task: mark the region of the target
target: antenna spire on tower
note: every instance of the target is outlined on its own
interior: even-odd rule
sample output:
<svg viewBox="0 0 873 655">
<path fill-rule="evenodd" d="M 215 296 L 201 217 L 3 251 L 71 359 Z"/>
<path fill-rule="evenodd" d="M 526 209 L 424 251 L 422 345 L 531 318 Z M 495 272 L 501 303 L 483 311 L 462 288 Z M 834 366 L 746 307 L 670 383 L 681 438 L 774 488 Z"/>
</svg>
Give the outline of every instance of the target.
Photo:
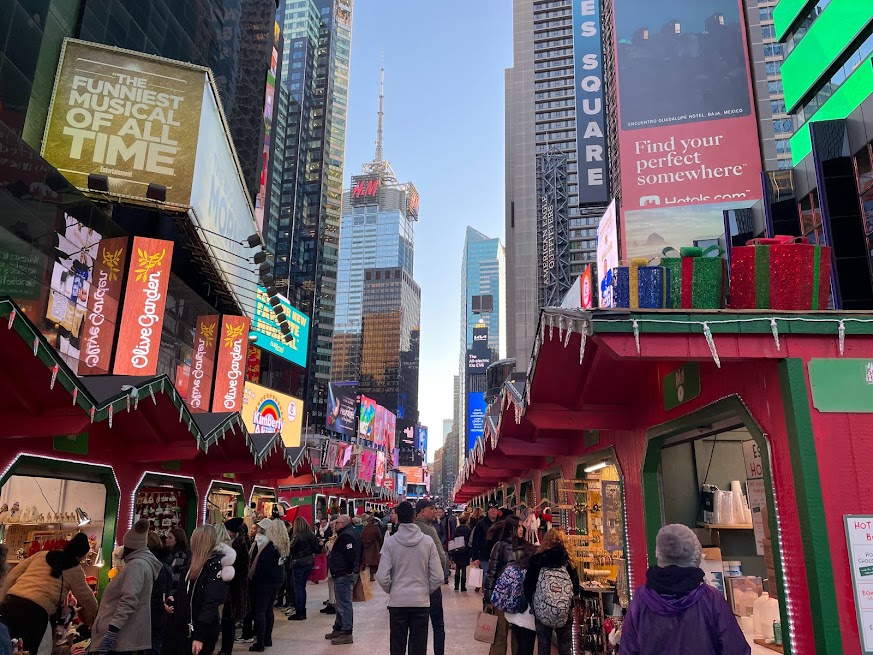
<svg viewBox="0 0 873 655">
<path fill-rule="evenodd" d="M 384 49 L 382 55 L 380 77 L 380 83 L 379 106 L 377 132 L 375 162 L 382 162 L 383 154 L 383 130 L 384 108 Z"/>
</svg>

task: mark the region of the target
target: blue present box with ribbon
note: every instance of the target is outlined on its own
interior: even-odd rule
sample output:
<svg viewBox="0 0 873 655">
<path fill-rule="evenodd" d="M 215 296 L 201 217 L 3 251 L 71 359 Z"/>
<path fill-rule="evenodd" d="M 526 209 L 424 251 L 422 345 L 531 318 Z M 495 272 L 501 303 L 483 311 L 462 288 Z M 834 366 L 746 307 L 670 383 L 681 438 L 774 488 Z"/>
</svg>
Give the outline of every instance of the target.
<svg viewBox="0 0 873 655">
<path fill-rule="evenodd" d="M 670 284 L 670 270 L 661 265 L 649 265 L 649 260 L 645 258 L 632 258 L 628 266 L 619 266 L 613 270 L 613 289 L 616 302 L 615 306 L 619 308 L 636 309 L 663 309 L 667 307 Z"/>
</svg>

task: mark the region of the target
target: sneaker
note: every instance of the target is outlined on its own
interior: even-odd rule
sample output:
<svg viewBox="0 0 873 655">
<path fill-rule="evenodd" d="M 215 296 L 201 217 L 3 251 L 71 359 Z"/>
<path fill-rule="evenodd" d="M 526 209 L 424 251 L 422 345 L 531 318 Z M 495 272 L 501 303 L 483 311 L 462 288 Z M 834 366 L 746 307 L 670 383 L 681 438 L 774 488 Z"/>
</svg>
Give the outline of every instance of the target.
<svg viewBox="0 0 873 655">
<path fill-rule="evenodd" d="M 333 630 L 332 632 L 325 635 L 325 639 L 331 640 L 336 638 L 343 634 L 340 630 Z"/>
<path fill-rule="evenodd" d="M 336 614 L 336 611 L 335 606 L 331 605 L 327 605 L 326 607 L 321 610 L 320 609 L 320 613 L 325 614 L 332 615 Z"/>
<path fill-rule="evenodd" d="M 353 644 L 353 637 L 351 633 L 341 633 L 340 635 L 332 639 L 331 642 L 332 645 L 338 645 Z"/>
<path fill-rule="evenodd" d="M 253 638 L 246 638 L 240 637 L 235 639 L 235 643 L 242 644 L 250 644 L 254 643 L 255 639 Z"/>
<path fill-rule="evenodd" d="M 253 644 L 249 647 L 249 652 L 263 652 L 265 651 L 265 647 L 263 645 Z"/>
</svg>

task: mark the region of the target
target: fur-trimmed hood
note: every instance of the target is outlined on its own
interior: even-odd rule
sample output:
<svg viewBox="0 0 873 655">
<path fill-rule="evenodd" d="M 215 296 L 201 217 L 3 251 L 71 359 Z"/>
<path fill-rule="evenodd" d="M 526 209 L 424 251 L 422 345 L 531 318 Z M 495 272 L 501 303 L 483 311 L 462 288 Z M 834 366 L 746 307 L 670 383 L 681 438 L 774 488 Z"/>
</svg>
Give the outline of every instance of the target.
<svg viewBox="0 0 873 655">
<path fill-rule="evenodd" d="M 229 545 L 223 543 L 217 548 L 217 552 L 222 556 L 220 561 L 222 566 L 221 575 L 221 579 L 225 582 L 229 583 L 234 579 L 235 573 L 234 565 L 237 555 L 234 549 Z"/>
</svg>

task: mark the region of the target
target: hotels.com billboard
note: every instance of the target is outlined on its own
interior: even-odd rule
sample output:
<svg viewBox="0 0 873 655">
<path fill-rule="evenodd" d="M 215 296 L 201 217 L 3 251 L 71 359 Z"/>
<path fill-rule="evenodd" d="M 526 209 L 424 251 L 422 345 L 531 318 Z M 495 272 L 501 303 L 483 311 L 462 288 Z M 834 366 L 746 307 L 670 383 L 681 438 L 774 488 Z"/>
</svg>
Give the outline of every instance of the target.
<svg viewBox="0 0 873 655">
<path fill-rule="evenodd" d="M 164 322 L 167 290 L 169 282 L 174 242 L 135 236 L 129 269 L 113 371 L 114 375 L 156 376 L 162 328 Z"/>
<path fill-rule="evenodd" d="M 665 235 L 635 234 L 634 225 L 642 210 L 728 202 L 752 204 L 762 196 L 760 180 L 761 162 L 743 15 L 743 3 L 738 0 L 614 0 L 619 116 L 619 138 L 626 253 L 632 241 Z"/>
<path fill-rule="evenodd" d="M 188 404 L 192 411 L 208 411 L 212 394 L 213 375 L 215 367 L 215 359 L 218 342 L 220 319 L 219 315 L 198 316 L 195 332 L 190 379 L 187 396 Z"/>
<path fill-rule="evenodd" d="M 218 354 L 216 362 L 216 369 L 217 373 L 212 404 L 212 412 L 236 412 L 241 410 L 243 399 L 243 390 L 245 383 L 245 375 L 248 347 L 249 319 L 245 317 L 224 315 L 221 321 L 221 331 L 218 347 Z"/>
</svg>

